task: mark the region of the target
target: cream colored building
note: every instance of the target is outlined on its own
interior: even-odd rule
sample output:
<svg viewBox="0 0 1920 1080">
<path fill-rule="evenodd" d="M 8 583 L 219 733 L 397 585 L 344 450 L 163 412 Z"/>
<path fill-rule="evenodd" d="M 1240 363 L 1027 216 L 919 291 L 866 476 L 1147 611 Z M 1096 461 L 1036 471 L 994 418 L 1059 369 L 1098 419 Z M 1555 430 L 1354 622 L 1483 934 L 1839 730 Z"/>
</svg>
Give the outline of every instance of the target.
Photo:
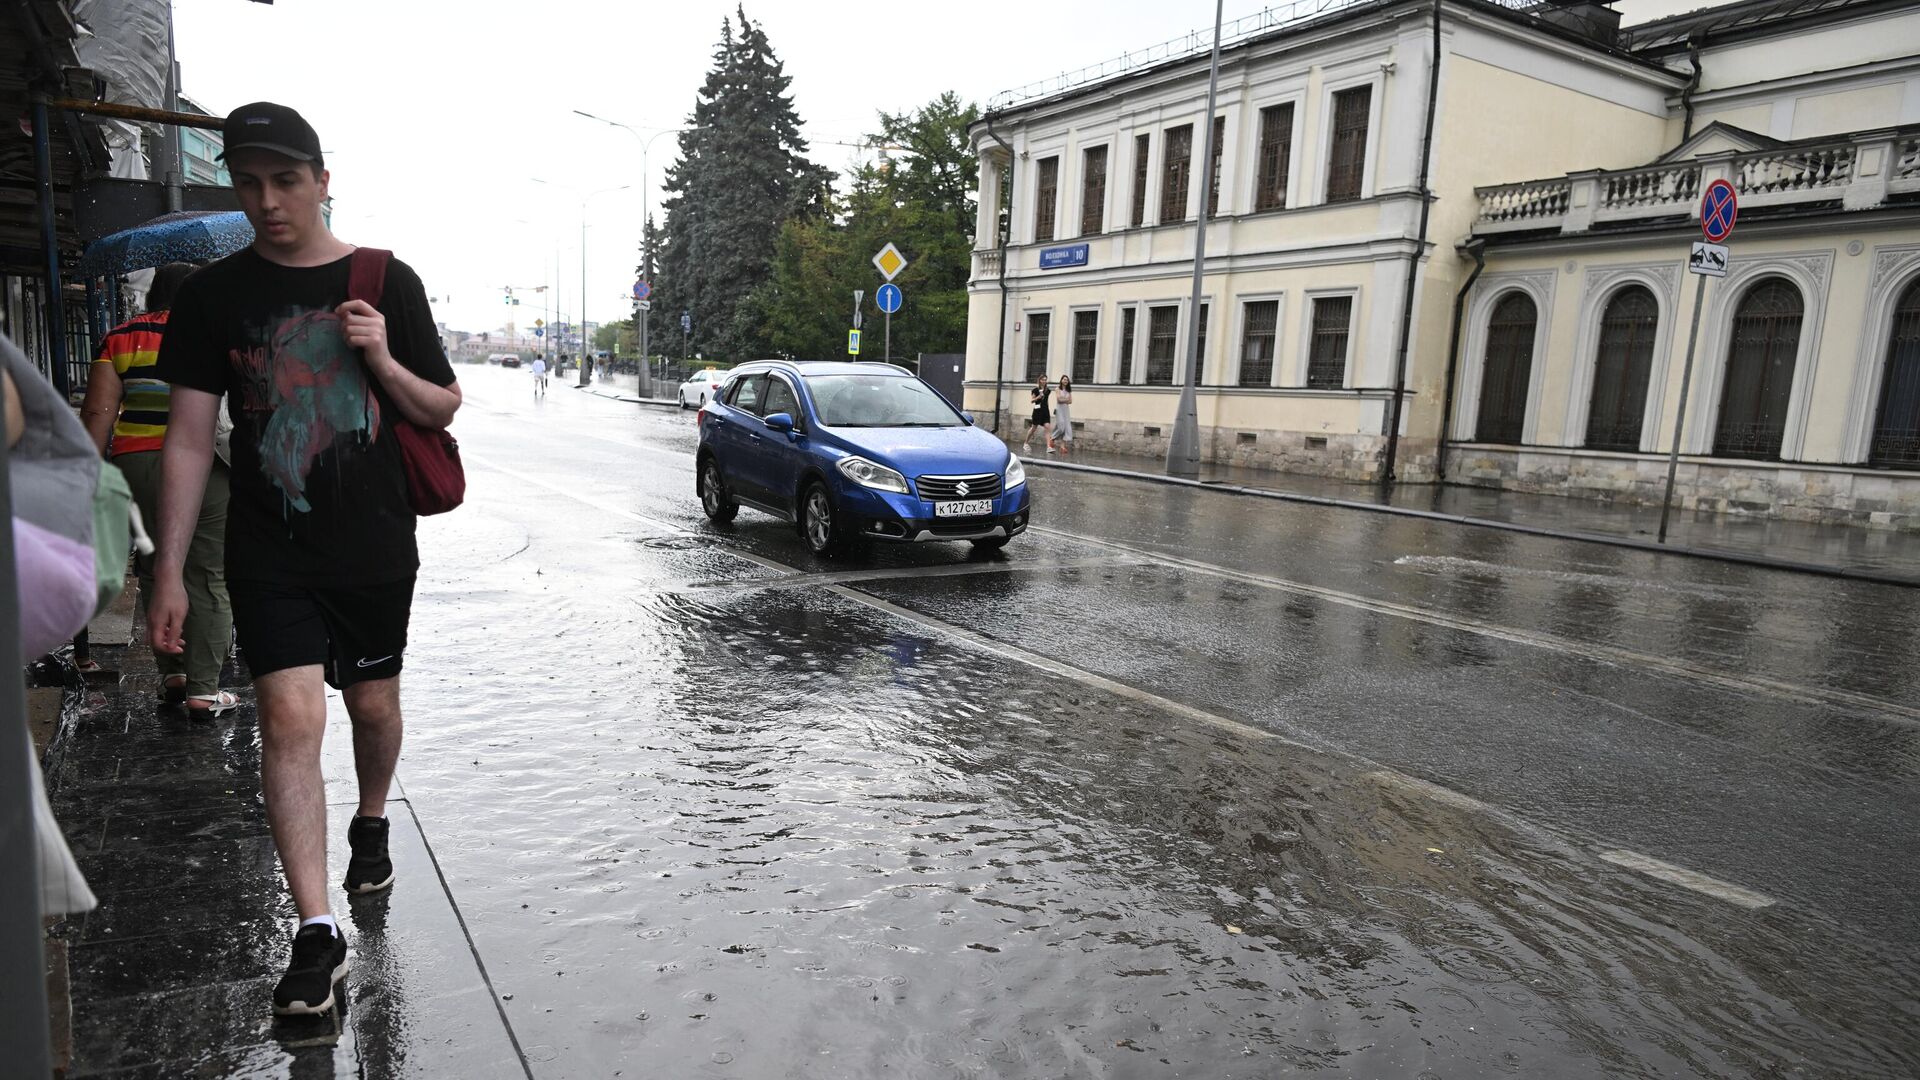
<svg viewBox="0 0 1920 1080">
<path fill-rule="evenodd" d="M 1199 416 L 1205 457 L 1362 479 L 1378 478 L 1392 440 L 1397 475 L 1612 497 L 1658 499 L 1678 398 L 1693 291 L 1686 264 L 1701 186 L 1724 174 L 1743 199 L 1727 278 L 1708 285 L 1682 455 L 1680 492 L 1687 504 L 1920 528 L 1920 469 L 1910 437 L 1920 418 L 1919 345 L 1906 345 L 1920 270 L 1920 142 L 1920 31 L 1920 5 L 1834 0 L 1759 0 L 1621 29 L 1601 4 L 1510 5 L 1448 0 L 1431 0 L 1362 2 L 1228 29 L 1222 53 L 1216 154 L 1201 150 L 1206 53 L 1148 63 L 1000 105 L 972 131 L 983 165 L 969 332 L 967 404 L 1018 435 L 1033 374 L 1075 376 L 1074 416 L 1084 445 L 1162 455 L 1182 380 L 1196 214 L 1217 173 L 1217 217 L 1208 224 Z M 1430 216 L 1421 242 L 1423 134 L 1431 113 Z M 1399 439 L 1387 435 L 1403 347 L 1406 359 Z"/>
</svg>

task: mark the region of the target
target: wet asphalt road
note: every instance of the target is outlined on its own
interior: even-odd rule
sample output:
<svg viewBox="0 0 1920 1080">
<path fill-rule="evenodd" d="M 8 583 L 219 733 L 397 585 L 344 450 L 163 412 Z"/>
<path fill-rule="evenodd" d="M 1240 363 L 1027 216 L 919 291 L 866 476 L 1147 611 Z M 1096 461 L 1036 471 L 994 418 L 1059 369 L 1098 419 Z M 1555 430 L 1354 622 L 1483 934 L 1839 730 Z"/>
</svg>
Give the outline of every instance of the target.
<svg viewBox="0 0 1920 1080">
<path fill-rule="evenodd" d="M 1920 696 L 1915 592 L 1437 523 L 1033 469 L 1039 527 L 990 560 L 953 546 L 875 548 L 828 564 L 812 559 L 789 527 L 747 510 L 726 530 L 707 525 L 693 495 L 693 418 L 560 389 L 536 403 L 524 373 L 462 368 L 469 403 L 457 423 L 471 488 L 461 512 L 423 523 L 402 777 L 535 1076 L 921 1077 L 1338 1076 L 1909 1076 L 1920 1072 L 1920 873 L 1914 865 Z"/>
</svg>

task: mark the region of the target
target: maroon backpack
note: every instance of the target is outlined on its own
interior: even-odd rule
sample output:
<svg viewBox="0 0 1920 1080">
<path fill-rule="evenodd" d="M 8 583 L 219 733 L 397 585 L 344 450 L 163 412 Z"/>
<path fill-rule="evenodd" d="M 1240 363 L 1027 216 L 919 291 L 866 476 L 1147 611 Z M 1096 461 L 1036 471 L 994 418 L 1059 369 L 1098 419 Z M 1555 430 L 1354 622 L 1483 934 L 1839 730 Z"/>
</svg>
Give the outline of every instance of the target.
<svg viewBox="0 0 1920 1080">
<path fill-rule="evenodd" d="M 416 514 L 424 516 L 447 512 L 461 505 L 464 498 L 465 479 L 456 441 L 446 429 L 426 430 L 401 417 L 394 422 L 392 429 L 401 450 L 406 475 L 409 506 Z M 391 251 L 361 247 L 352 252 L 350 267 L 349 297 L 377 306 L 384 292 L 384 283 Z"/>
</svg>

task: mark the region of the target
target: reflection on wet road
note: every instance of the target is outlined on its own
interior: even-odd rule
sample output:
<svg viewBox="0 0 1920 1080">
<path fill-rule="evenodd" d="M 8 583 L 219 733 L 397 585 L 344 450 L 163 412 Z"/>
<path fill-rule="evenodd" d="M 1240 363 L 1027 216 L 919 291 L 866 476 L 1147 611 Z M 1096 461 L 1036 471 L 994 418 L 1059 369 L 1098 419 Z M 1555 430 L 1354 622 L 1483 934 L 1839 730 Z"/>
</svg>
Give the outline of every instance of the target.
<svg viewBox="0 0 1920 1080">
<path fill-rule="evenodd" d="M 1036 472 L 1042 532 L 981 563 L 960 547 L 884 548 L 829 564 L 812 560 L 786 527 L 748 513 L 724 533 L 707 527 L 692 496 L 692 419 L 559 391 L 536 406 L 508 372 L 463 371 L 472 404 L 456 428 L 470 461 L 469 505 L 424 525 L 403 779 L 536 1077 L 1207 1076 L 1907 1076 L 1919 1071 L 1915 872 L 1904 858 L 1917 823 L 1912 594 L 1468 528 Z M 1708 879 L 1692 888 L 1647 871 L 1666 864 Z"/>
</svg>

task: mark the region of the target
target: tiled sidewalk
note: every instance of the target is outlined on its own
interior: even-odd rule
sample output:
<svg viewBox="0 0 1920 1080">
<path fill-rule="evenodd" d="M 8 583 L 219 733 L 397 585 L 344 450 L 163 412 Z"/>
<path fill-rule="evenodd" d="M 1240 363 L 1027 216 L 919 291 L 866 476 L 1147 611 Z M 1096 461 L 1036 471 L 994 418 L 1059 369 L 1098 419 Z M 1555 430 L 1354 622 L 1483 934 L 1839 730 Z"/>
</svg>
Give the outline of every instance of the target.
<svg viewBox="0 0 1920 1080">
<path fill-rule="evenodd" d="M 45 758 L 50 795 L 76 858 L 101 902 L 93 912 L 67 919 L 53 933 L 68 955 L 71 1001 L 71 1064 L 66 1076 L 132 1078 L 245 1076 L 521 1076 L 520 1062 L 409 804 L 397 786 L 389 810 L 398 883 L 389 894 L 348 902 L 341 895 L 335 910 L 354 950 L 353 971 L 343 983 L 345 1006 L 327 1017 L 280 1020 L 271 1015 L 270 992 L 284 966 L 295 918 L 275 856 L 261 794 L 257 721 L 251 702 L 215 721 L 198 721 L 154 703 L 158 679 L 151 653 L 139 644 L 95 644 L 94 657 L 120 677 L 66 690 L 66 720 Z M 332 697 L 326 754 L 330 816 L 330 881 L 345 873 L 344 828 L 353 807 L 350 731 L 337 697 Z M 247 682 L 237 661 L 223 680 L 239 689 Z"/>
</svg>

